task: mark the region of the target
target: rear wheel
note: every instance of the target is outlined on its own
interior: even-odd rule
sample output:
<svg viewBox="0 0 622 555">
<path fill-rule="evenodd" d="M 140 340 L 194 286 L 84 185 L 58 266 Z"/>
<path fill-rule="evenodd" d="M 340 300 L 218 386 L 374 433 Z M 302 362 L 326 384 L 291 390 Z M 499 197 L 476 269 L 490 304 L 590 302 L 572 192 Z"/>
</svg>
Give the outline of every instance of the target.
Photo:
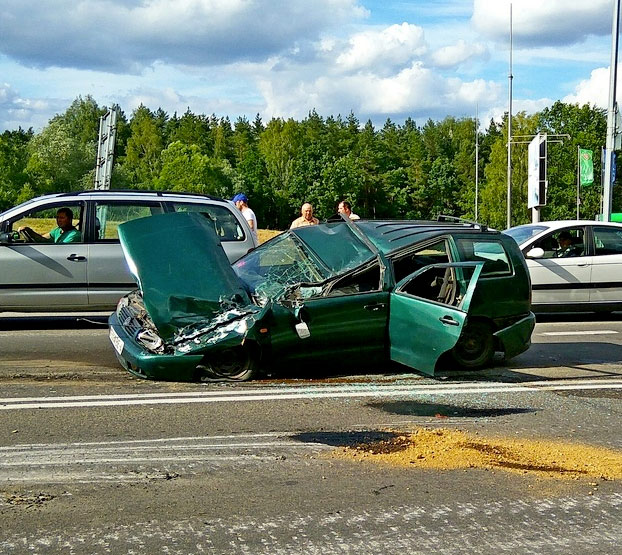
<svg viewBox="0 0 622 555">
<path fill-rule="evenodd" d="M 463 368 L 468 369 L 475 369 L 480 368 L 489 364 L 494 354 L 494 343 L 491 326 L 486 323 L 481 321 L 473 321 L 465 326 L 458 342 L 451 352 L 451 356 L 454 361 Z"/>
<path fill-rule="evenodd" d="M 199 381 L 221 380 L 236 381 L 246 381 L 251 379 L 257 372 L 257 362 L 251 351 L 247 348 L 240 346 L 217 351 L 207 354 L 199 368 Z"/>
</svg>

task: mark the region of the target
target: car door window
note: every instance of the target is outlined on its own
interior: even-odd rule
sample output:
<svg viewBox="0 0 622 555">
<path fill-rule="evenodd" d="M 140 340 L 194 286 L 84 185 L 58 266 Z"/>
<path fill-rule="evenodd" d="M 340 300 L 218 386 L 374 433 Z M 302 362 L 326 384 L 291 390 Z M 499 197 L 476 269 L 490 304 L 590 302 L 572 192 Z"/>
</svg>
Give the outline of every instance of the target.
<svg viewBox="0 0 622 555">
<path fill-rule="evenodd" d="M 585 229 L 582 227 L 571 227 L 555 231 L 533 244 L 530 248 L 538 247 L 544 249 L 544 255 L 540 258 L 564 258 L 585 256 L 587 254 L 585 246 Z"/>
<path fill-rule="evenodd" d="M 163 213 L 163 209 L 160 203 L 111 202 L 97 202 L 95 214 L 95 240 L 101 242 L 118 242 L 118 226 L 125 222 L 140 218 Z"/>
<path fill-rule="evenodd" d="M 594 226 L 593 230 L 595 247 L 595 255 L 599 256 L 615 254 L 622 254 L 622 230 L 604 226 Z"/>
<path fill-rule="evenodd" d="M 393 266 L 395 281 L 398 282 L 405 277 L 422 268 L 428 265 L 451 262 L 447 241 L 444 239 L 419 248 L 406 254 L 396 257 L 393 261 Z"/>
<path fill-rule="evenodd" d="M 381 274 L 379 265 L 375 262 L 371 267 L 367 267 L 361 270 L 351 273 L 331 284 L 327 289 L 326 296 L 344 296 L 381 290 L 382 285 L 381 280 Z"/>
<path fill-rule="evenodd" d="M 463 238 L 455 240 L 462 261 L 485 262 L 481 274 L 483 278 L 487 276 L 497 276 L 510 275 L 512 271 L 507 253 L 501 242 L 492 240 L 485 241 L 468 238 Z"/>
<path fill-rule="evenodd" d="M 221 241 L 245 241 L 245 236 L 244 231 L 231 209 L 220 205 L 210 205 L 195 203 L 191 203 L 173 202 L 172 205 L 175 212 L 199 212 L 207 214 L 214 220 L 216 232 Z"/>
<path fill-rule="evenodd" d="M 413 296 L 451 306 L 458 306 L 462 300 L 468 286 L 469 279 L 473 272 L 471 268 L 468 269 L 469 276 L 465 279 L 462 275 L 458 276 L 455 268 L 446 266 L 438 266 L 434 265 L 414 277 L 407 283 L 400 287 L 398 292 L 404 293 Z"/>
<path fill-rule="evenodd" d="M 15 239 L 14 243 L 47 243 L 51 244 L 68 243 L 78 243 L 83 241 L 82 234 L 82 226 L 84 210 L 84 203 L 71 203 L 67 204 L 55 203 L 36 208 L 21 214 L 10 222 L 8 231 L 19 231 L 19 238 Z M 59 212 L 70 218 L 71 224 L 76 230 L 70 233 L 58 231 L 57 216 Z"/>
</svg>

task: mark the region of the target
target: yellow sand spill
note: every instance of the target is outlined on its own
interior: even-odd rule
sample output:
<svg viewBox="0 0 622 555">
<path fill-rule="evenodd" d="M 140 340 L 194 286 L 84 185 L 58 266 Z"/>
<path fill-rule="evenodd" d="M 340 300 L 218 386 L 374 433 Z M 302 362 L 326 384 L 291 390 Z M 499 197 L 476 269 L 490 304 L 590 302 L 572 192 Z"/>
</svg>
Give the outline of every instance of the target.
<svg viewBox="0 0 622 555">
<path fill-rule="evenodd" d="M 488 438 L 458 430 L 421 428 L 410 434 L 400 435 L 392 439 L 345 448 L 333 452 L 334 457 L 352 460 L 376 462 L 411 468 L 446 470 L 476 468 L 569 479 L 588 478 L 600 478 L 608 480 L 622 479 L 622 452 L 588 445 L 526 439 L 498 438 Z"/>
</svg>

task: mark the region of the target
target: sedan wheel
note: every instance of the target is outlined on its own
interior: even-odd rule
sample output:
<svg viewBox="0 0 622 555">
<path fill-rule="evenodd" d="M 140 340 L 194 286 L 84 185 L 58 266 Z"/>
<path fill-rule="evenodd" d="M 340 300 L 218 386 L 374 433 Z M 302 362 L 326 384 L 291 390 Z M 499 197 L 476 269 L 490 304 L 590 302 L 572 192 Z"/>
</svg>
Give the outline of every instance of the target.
<svg viewBox="0 0 622 555">
<path fill-rule="evenodd" d="M 251 379 L 255 375 L 257 368 L 257 363 L 251 352 L 247 349 L 243 347 L 233 347 L 207 354 L 199 367 L 200 373 L 199 377 L 200 381 L 224 380 L 233 381 L 246 381 Z"/>
</svg>

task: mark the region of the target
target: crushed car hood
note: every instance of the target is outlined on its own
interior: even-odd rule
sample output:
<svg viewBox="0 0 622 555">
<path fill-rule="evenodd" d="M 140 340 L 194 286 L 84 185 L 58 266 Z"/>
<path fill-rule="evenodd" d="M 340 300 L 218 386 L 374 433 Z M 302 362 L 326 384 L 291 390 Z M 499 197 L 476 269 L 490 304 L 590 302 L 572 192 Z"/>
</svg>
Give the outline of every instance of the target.
<svg viewBox="0 0 622 555">
<path fill-rule="evenodd" d="M 177 212 L 146 217 L 129 221 L 119 226 L 118 233 L 127 263 L 142 293 L 144 305 L 163 340 L 170 340 L 180 328 L 207 320 L 235 307 L 246 307 L 253 304 L 243 284 L 232 269 L 215 231 L 214 222 L 206 215 L 194 212 Z"/>
</svg>

